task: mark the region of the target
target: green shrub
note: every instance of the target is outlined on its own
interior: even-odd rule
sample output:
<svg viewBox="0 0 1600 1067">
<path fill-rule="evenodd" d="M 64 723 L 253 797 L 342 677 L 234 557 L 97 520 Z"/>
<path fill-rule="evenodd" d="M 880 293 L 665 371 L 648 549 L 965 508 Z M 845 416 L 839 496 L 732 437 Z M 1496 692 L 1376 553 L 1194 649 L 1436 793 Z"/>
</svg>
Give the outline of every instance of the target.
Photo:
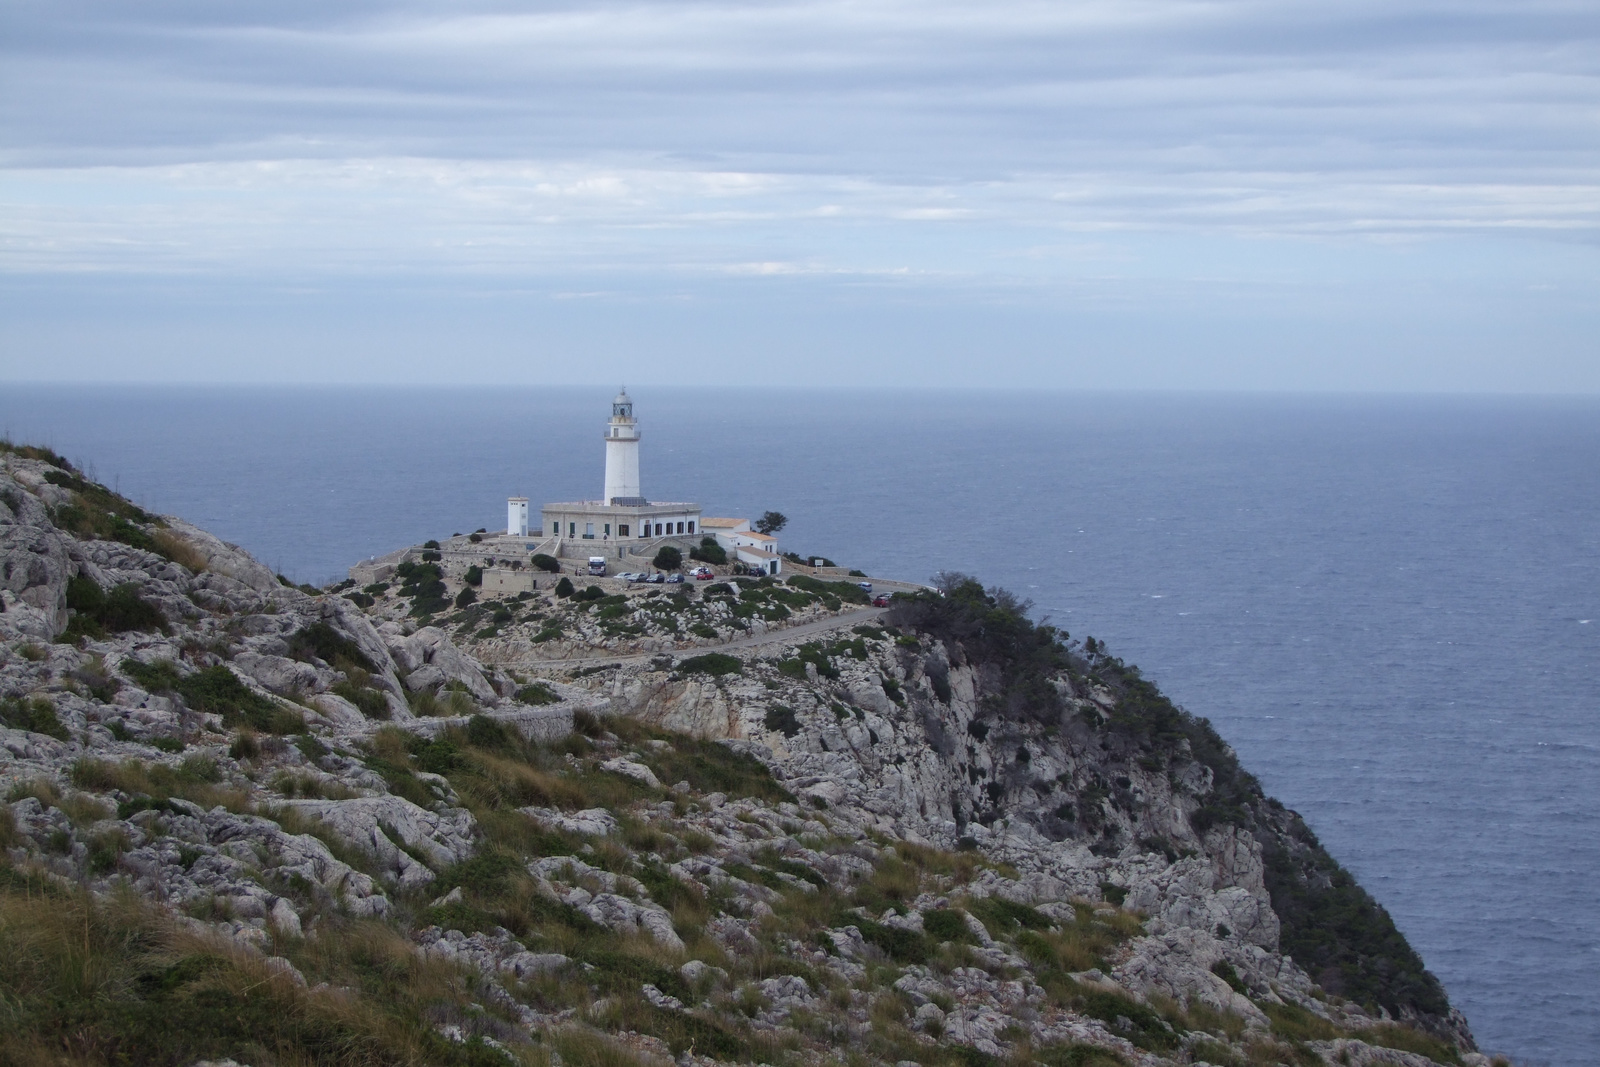
<svg viewBox="0 0 1600 1067">
<path fill-rule="evenodd" d="M 454 601 L 454 605 L 458 610 L 466 608 L 477 600 L 477 593 L 475 589 L 468 585 L 459 592 Z"/>
<path fill-rule="evenodd" d="M 135 583 L 121 583 L 108 593 L 87 576 L 77 576 L 68 581 L 66 605 L 75 612 L 60 640 L 72 642 L 81 637 L 98 638 L 107 634 L 133 631 L 166 632 L 168 628 L 164 617 L 156 606 L 142 599 Z"/>
<path fill-rule="evenodd" d="M 971 935 L 962 914 L 954 909 L 938 909 L 924 913 L 924 928 L 928 936 L 938 942 L 971 940 Z"/>
<path fill-rule="evenodd" d="M 474 715 L 469 720 L 464 732 L 468 743 L 476 747 L 489 750 L 500 750 L 512 748 L 513 741 L 503 724 L 482 715 Z"/>
<path fill-rule="evenodd" d="M 969 909 L 990 931 L 1003 934 L 1022 929 L 1045 930 L 1052 926 L 1049 918 L 1031 906 L 1014 902 L 991 896 L 975 900 L 971 904 Z"/>
<path fill-rule="evenodd" d="M 666 571 L 675 571 L 682 567 L 683 557 L 681 551 L 673 546 L 668 545 L 661 548 L 652 561 L 652 565 L 659 570 Z"/>
<path fill-rule="evenodd" d="M 556 596 L 562 598 L 567 598 L 573 596 L 575 592 L 575 588 L 569 577 L 564 577 L 556 585 L 554 591 Z"/>
<path fill-rule="evenodd" d="M 260 732 L 276 734 L 293 734 L 305 732 L 303 716 L 251 691 L 227 666 L 218 665 L 180 679 L 175 688 L 192 710 L 220 714 L 228 726 L 246 725 Z"/>
<path fill-rule="evenodd" d="M 544 683 L 534 683 L 521 687 L 516 694 L 516 699 L 522 703 L 536 706 L 557 703 L 561 700 L 560 696 Z"/>
<path fill-rule="evenodd" d="M 731 797 L 750 797 L 770 802 L 793 801 L 794 797 L 773 778 L 769 769 L 758 760 L 714 741 L 677 737 L 672 748 L 651 753 L 645 760 L 663 782 L 688 781 L 694 791 L 701 793 L 721 792 Z"/>
<path fill-rule="evenodd" d="M 332 692 L 350 702 L 368 719 L 387 720 L 390 716 L 390 709 L 384 693 L 376 689 L 358 685 L 352 680 L 347 679 L 334 684 L 331 688 Z"/>
<path fill-rule="evenodd" d="M 466 571 L 463 579 L 466 585 L 476 587 L 481 586 L 483 578 L 483 571 L 481 567 L 477 565 L 471 565 Z"/>
<path fill-rule="evenodd" d="M 154 663 L 148 664 L 128 657 L 120 663 L 118 669 L 142 688 L 151 693 L 158 693 L 175 689 L 181 677 L 174 663 L 169 660 L 159 660 Z"/>
<path fill-rule="evenodd" d="M 540 553 L 532 556 L 530 561 L 532 566 L 540 570 L 550 573 L 560 573 L 561 569 L 559 561 L 546 554 Z"/>
<path fill-rule="evenodd" d="M 769 706 L 765 714 L 764 723 L 767 729 L 777 732 L 781 732 L 785 737 L 795 737 L 802 729 L 793 708 L 779 704 Z"/>
<path fill-rule="evenodd" d="M 846 602 L 860 604 L 869 604 L 872 596 L 853 582 L 833 581 L 825 581 L 806 575 L 795 575 L 787 580 L 790 586 L 821 596 L 832 596 Z"/>
<path fill-rule="evenodd" d="M 857 918 L 852 921 L 860 930 L 863 940 L 879 948 L 893 960 L 903 963 L 922 963 L 927 960 L 930 950 L 928 939 L 922 934 L 894 927 L 885 926 L 870 920 Z"/>
<path fill-rule="evenodd" d="M 50 736 L 62 741 L 69 740 L 69 733 L 59 720 L 51 702 L 41 696 L 28 699 L 8 698 L 0 702 L 0 722 L 14 729 L 25 730 Z"/>
<path fill-rule="evenodd" d="M 703 538 L 698 548 L 691 549 L 690 559 L 715 565 L 725 565 L 727 561 L 726 551 L 712 536 Z"/>
<path fill-rule="evenodd" d="M 1115 1051 L 1098 1046 L 1078 1043 L 1040 1046 L 1033 1050 L 1034 1059 L 1048 1067 L 1125 1067 L 1127 1061 Z"/>
<path fill-rule="evenodd" d="M 703 673 L 718 677 L 729 674 L 742 674 L 743 664 L 737 657 L 723 653 L 708 653 L 686 659 L 677 664 L 676 670 L 685 673 Z"/>
<path fill-rule="evenodd" d="M 378 668 L 355 641 L 341 634 L 325 622 L 318 622 L 299 630 L 290 636 L 288 643 L 290 657 L 302 661 L 319 659 L 338 669 L 345 670 L 350 664 L 369 672 L 376 672 Z"/>
</svg>

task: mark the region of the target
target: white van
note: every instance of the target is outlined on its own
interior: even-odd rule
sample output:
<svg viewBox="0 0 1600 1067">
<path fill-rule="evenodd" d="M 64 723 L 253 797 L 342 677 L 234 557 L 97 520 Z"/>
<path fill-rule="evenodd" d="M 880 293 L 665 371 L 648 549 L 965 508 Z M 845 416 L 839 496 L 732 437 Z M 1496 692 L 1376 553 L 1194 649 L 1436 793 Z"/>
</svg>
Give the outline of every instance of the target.
<svg viewBox="0 0 1600 1067">
<path fill-rule="evenodd" d="M 607 561 L 605 557 L 601 556 L 591 556 L 588 560 L 588 574 L 592 576 L 605 576 L 607 573 Z"/>
</svg>

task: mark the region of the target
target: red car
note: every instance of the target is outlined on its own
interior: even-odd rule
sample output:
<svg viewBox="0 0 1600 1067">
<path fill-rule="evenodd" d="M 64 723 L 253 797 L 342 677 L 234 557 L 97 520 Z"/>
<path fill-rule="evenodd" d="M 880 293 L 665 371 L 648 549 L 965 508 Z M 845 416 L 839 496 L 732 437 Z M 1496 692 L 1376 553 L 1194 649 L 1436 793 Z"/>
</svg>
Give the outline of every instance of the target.
<svg viewBox="0 0 1600 1067">
<path fill-rule="evenodd" d="M 890 603 L 890 594 L 885 593 L 881 593 L 873 598 L 872 605 L 876 607 L 887 607 Z"/>
<path fill-rule="evenodd" d="M 693 573 L 693 577 L 699 581 L 705 581 L 710 580 L 714 577 L 714 573 L 710 569 L 702 567 L 697 569 Z"/>
</svg>

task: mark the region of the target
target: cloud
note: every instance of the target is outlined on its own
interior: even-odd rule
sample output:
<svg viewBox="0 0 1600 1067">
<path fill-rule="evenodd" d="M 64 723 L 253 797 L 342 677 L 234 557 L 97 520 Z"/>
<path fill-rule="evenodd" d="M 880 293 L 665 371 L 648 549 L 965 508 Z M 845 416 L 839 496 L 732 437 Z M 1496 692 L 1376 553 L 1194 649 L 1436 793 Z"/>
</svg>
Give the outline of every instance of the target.
<svg viewBox="0 0 1600 1067">
<path fill-rule="evenodd" d="M 907 289 L 1116 303 L 1213 300 L 1217 288 L 1272 303 L 1288 283 L 1361 292 L 1377 277 L 1449 287 L 1465 276 L 1498 292 L 1600 289 L 1600 7 L 1566 0 L 1359 0 L 1321 7 L 1291 0 L 944 0 L 540 3 L 349 0 L 334 2 L 23 0 L 0 12 L 0 274 L 12 280 L 96 275 L 301 280 L 406 277 L 584 295 L 572 303 L 598 306 L 641 283 L 693 296 L 697 278 L 848 287 L 849 294 Z"/>
</svg>

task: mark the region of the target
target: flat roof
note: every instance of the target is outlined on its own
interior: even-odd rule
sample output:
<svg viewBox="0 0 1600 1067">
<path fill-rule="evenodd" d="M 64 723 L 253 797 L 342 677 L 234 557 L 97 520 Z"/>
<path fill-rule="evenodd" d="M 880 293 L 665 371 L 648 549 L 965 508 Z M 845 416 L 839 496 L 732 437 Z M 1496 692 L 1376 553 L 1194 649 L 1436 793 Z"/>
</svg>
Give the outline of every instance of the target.
<svg viewBox="0 0 1600 1067">
<path fill-rule="evenodd" d="M 614 505 L 601 501 L 548 502 L 540 506 L 542 511 L 550 511 L 554 510 L 600 512 L 598 511 L 620 512 L 624 511 L 635 512 L 643 511 L 660 512 L 668 511 L 677 512 L 698 512 L 700 507 L 697 503 L 683 502 L 652 502 L 640 505 Z"/>
<path fill-rule="evenodd" d="M 701 520 L 702 526 L 732 527 L 744 523 L 748 523 L 749 520 L 732 518 L 703 516 Z"/>
</svg>

